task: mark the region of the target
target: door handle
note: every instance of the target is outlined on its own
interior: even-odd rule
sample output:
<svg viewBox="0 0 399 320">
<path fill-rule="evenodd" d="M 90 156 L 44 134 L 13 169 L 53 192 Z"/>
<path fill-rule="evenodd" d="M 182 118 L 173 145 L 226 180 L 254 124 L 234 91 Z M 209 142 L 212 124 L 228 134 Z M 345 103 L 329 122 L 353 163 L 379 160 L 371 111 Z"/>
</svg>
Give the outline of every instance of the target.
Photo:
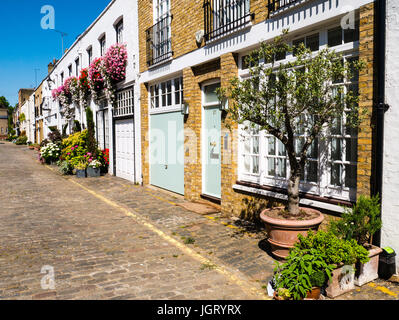
<svg viewBox="0 0 399 320">
<path fill-rule="evenodd" d="M 165 170 L 169 169 L 168 168 L 168 165 L 165 165 Z"/>
</svg>

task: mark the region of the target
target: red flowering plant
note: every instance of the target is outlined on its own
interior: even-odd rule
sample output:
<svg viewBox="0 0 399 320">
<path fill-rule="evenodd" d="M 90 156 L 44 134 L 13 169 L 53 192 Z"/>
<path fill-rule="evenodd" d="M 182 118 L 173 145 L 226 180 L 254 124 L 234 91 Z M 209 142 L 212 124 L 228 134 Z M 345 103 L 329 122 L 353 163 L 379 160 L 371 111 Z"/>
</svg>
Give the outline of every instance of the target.
<svg viewBox="0 0 399 320">
<path fill-rule="evenodd" d="M 79 83 L 80 101 L 80 105 L 86 108 L 88 104 L 91 92 L 89 81 L 89 73 L 88 68 L 86 68 L 81 70 L 79 79 Z"/>
<path fill-rule="evenodd" d="M 109 149 L 104 149 L 106 150 L 102 150 L 102 154 L 103 160 L 104 165 L 107 167 L 109 166 Z"/>
<path fill-rule="evenodd" d="M 89 84 L 94 101 L 98 101 L 99 95 L 100 97 L 101 92 L 104 88 L 104 80 L 100 70 L 102 64 L 103 58 L 97 58 L 91 63 L 89 67 L 88 76 Z"/>
<path fill-rule="evenodd" d="M 128 61 L 128 57 L 126 48 L 126 44 L 115 44 L 108 49 L 103 59 L 100 70 L 103 78 L 105 82 L 105 91 L 108 101 L 113 105 L 116 99 L 116 91 L 115 84 L 126 79 L 126 69 Z"/>
</svg>

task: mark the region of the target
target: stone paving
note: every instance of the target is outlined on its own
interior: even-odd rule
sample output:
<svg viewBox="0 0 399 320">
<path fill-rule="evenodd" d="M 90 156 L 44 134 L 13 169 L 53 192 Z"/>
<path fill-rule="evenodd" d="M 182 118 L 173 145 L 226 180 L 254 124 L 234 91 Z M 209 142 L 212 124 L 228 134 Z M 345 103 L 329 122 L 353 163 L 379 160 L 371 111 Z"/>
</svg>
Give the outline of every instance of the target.
<svg viewBox="0 0 399 320">
<path fill-rule="evenodd" d="M 6 144 L 0 146 L 0 238 L 0 299 L 166 299 L 170 300 L 201 299 L 218 300 L 267 299 L 264 288 L 272 274 L 275 262 L 268 254 L 264 230 L 256 228 L 252 225 L 223 218 L 217 213 L 202 215 L 182 208 L 183 198 L 157 189 L 137 186 L 125 180 L 110 176 L 92 179 L 78 179 L 74 177 L 63 177 L 54 168 L 42 166 L 35 160 L 36 154 L 25 147 Z M 370 299 L 399 299 L 399 285 L 377 280 L 337 299 L 349 300 Z M 41 272 L 43 265 L 54 268 L 55 286 L 53 290 L 43 290 L 41 283 L 46 274 Z"/>
</svg>

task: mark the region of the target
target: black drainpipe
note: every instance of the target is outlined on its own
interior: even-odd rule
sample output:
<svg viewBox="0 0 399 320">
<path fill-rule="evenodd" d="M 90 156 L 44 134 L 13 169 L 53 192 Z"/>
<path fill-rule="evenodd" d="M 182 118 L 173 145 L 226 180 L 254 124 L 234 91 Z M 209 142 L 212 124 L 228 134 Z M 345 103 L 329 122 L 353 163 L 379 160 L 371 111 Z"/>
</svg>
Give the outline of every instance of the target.
<svg viewBox="0 0 399 320">
<path fill-rule="evenodd" d="M 385 80 L 386 58 L 386 0 L 378 0 L 375 2 L 376 6 L 375 11 L 376 15 L 375 26 L 376 31 L 375 54 L 377 73 L 376 94 L 375 105 L 374 107 L 376 119 L 376 137 L 375 141 L 376 145 L 373 195 L 379 195 L 382 203 L 383 168 L 384 152 L 384 116 L 389 107 L 385 102 Z M 380 245 L 380 231 L 374 237 L 376 245 Z"/>
</svg>

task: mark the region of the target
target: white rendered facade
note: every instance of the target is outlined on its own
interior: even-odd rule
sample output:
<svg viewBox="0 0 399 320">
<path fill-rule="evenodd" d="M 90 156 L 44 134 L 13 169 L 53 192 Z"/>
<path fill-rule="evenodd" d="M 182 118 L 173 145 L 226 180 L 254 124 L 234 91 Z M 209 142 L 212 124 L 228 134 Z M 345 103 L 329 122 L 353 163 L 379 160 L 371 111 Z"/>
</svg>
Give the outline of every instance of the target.
<svg viewBox="0 0 399 320">
<path fill-rule="evenodd" d="M 124 90 L 128 87 L 134 99 L 134 108 L 130 115 L 134 117 L 135 141 L 130 142 L 134 145 L 136 158 L 134 169 L 136 173 L 135 182 L 141 183 L 140 118 L 138 76 L 138 33 L 137 2 L 126 0 L 113 0 L 93 23 L 82 33 L 64 55 L 55 65 L 53 70 L 44 81 L 43 92 L 44 109 L 45 129 L 47 135 L 49 126 L 57 126 L 61 132 L 64 124 L 68 123 L 67 133 L 72 134 L 73 120 L 79 121 L 83 129 L 87 127 L 85 112 L 80 106 L 75 105 L 75 118 L 68 122 L 60 113 L 60 106 L 58 101 L 54 101 L 51 95 L 52 90 L 62 85 L 65 80 L 71 76 L 79 77 L 81 70 L 88 67 L 97 58 L 101 57 L 101 52 L 120 41 L 127 46 L 128 60 L 125 81 L 117 84 L 117 90 Z M 99 106 L 92 101 L 90 103 L 97 129 L 98 114 L 102 114 L 103 109 L 107 109 L 105 122 L 109 124 L 107 128 L 106 143 L 101 139 L 100 147 L 109 147 L 110 155 L 109 173 L 115 174 L 114 170 L 113 110 L 104 97 Z"/>
</svg>

